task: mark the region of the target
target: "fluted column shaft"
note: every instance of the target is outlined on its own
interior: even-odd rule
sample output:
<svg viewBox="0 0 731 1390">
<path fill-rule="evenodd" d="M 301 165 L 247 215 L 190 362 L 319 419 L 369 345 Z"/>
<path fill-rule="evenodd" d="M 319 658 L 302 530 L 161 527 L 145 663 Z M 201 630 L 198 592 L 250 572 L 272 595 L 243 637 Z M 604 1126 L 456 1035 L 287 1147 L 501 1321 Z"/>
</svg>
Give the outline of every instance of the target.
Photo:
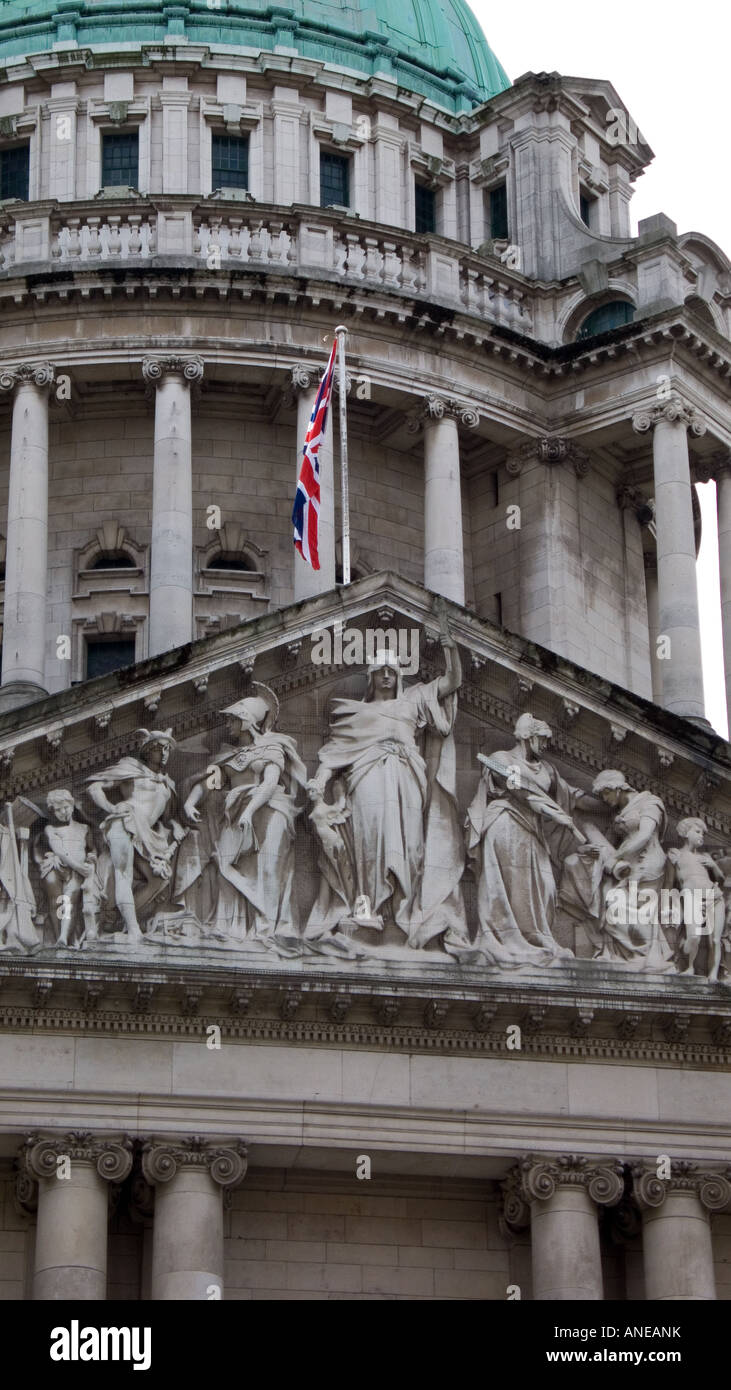
<svg viewBox="0 0 731 1390">
<path fill-rule="evenodd" d="M 717 505 L 720 583 L 724 660 L 727 706 L 728 714 L 731 721 L 731 456 L 720 465 L 717 475 Z"/>
<path fill-rule="evenodd" d="M 662 677 L 664 662 L 658 659 L 657 641 L 660 629 L 657 567 L 654 557 L 646 555 L 644 561 L 648 626 L 650 646 L 650 659 L 653 701 L 660 706 L 663 702 L 662 688 Z"/>
<path fill-rule="evenodd" d="M 667 1180 L 660 1179 L 652 1169 L 636 1165 L 634 1169 L 634 1198 L 642 1211 L 643 1231 L 643 1255 L 646 1299 L 654 1301 L 707 1301 L 716 1299 L 716 1293 L 709 1213 L 727 1208 L 731 1199 L 731 1184 L 725 1176 L 699 1172 L 692 1164 L 673 1161 L 673 1175 Z"/>
<path fill-rule="evenodd" d="M 457 422 L 452 416 L 445 415 L 441 418 L 427 418 L 424 423 L 424 458 L 425 480 L 424 511 L 424 587 L 463 605 L 465 597 L 464 562 L 459 443 Z"/>
<path fill-rule="evenodd" d="M 633 426 L 637 432 L 653 431 L 653 455 L 657 548 L 659 635 L 670 640 L 669 656 L 663 663 L 663 706 L 676 715 L 705 720 L 696 565 L 696 557 L 687 433 L 689 426 L 695 435 L 704 434 L 705 427 L 681 401 L 673 400 L 634 415 Z"/>
<path fill-rule="evenodd" d="M 336 580 L 335 511 L 335 490 L 333 436 L 333 412 L 337 402 L 333 399 L 328 415 L 325 437 L 319 451 L 320 477 L 319 550 L 320 569 L 316 570 L 302 558 L 293 546 L 294 566 L 294 602 L 334 589 Z M 295 487 L 300 472 L 303 447 L 320 383 L 314 371 L 298 368 L 292 372 L 292 386 L 297 402 Z"/>
<path fill-rule="evenodd" d="M 13 402 L 8 509 L 6 568 L 0 709 L 8 709 L 28 703 L 45 695 L 45 641 L 47 594 L 48 522 L 49 391 L 55 373 L 48 362 L 37 365 L 11 368 L 0 374 L 0 390 L 14 392 Z"/>
<path fill-rule="evenodd" d="M 132 1147 L 129 1141 L 108 1141 L 77 1133 L 58 1139 L 29 1141 L 24 1154 L 26 1175 L 38 1183 L 38 1207 L 33 1296 L 38 1301 L 63 1300 L 104 1301 L 107 1289 L 107 1246 L 109 1181 L 123 1181 L 131 1169 Z"/>
<path fill-rule="evenodd" d="M 235 1187 L 243 1178 L 246 1170 L 245 1148 L 241 1145 L 225 1147 L 190 1139 L 179 1143 L 147 1143 L 143 1155 L 143 1170 L 146 1180 L 156 1188 L 152 1259 L 152 1299 L 158 1301 L 203 1301 L 223 1298 L 223 1189 Z"/>
<path fill-rule="evenodd" d="M 203 362 L 198 358 L 161 357 L 144 359 L 143 374 L 148 384 L 155 387 L 155 405 L 149 629 L 149 656 L 191 642 L 193 634 L 193 558 L 191 386 L 203 377 Z"/>
</svg>

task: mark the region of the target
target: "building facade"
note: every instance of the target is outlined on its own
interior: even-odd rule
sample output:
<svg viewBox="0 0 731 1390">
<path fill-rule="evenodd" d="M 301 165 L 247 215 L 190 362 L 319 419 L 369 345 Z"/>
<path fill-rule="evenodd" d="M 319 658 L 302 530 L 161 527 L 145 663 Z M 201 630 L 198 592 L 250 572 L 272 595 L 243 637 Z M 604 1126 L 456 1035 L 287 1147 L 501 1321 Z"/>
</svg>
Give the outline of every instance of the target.
<svg viewBox="0 0 731 1390">
<path fill-rule="evenodd" d="M 731 263 L 714 243 L 659 214 L 630 231 L 631 188 L 653 155 L 610 83 L 531 72 L 511 84 L 462 0 L 350 7 L 306 0 L 263 12 L 252 4 L 76 3 L 0 6 L 0 526 L 4 568 L 0 741 L 1 1292 L 10 1299 L 709 1299 L 730 1297 L 731 754 L 705 718 L 695 568 L 701 521 L 693 483 L 716 479 L 726 668 L 731 672 Z M 300 451 L 336 324 L 346 327 L 352 583 L 343 585 L 342 520 L 331 418 L 321 456 L 320 571 L 293 554 L 291 512 Z"/>
</svg>

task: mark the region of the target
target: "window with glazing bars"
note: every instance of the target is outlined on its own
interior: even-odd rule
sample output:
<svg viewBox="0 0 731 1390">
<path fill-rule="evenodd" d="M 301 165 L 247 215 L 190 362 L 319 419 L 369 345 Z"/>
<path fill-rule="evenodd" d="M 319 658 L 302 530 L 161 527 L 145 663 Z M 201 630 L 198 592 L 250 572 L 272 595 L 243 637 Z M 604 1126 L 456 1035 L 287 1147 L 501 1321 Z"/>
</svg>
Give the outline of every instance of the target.
<svg viewBox="0 0 731 1390">
<path fill-rule="evenodd" d="M 426 234 L 436 232 L 436 196 L 434 191 L 416 182 L 415 187 L 415 229 L 417 233 Z"/>
<path fill-rule="evenodd" d="M 0 199 L 18 198 L 27 201 L 29 196 L 29 145 L 25 144 L 0 151 Z"/>
<path fill-rule="evenodd" d="M 349 158 L 323 151 L 320 156 L 320 205 L 324 207 L 335 205 L 348 207 L 350 202 L 349 185 Z"/>
<path fill-rule="evenodd" d="M 214 133 L 212 137 L 212 189 L 231 188 L 248 190 L 248 138 Z"/>
<path fill-rule="evenodd" d="M 139 177 L 139 139 L 137 131 L 106 134 L 102 135 L 102 173 L 101 186 L 105 188 L 120 186 L 137 188 Z"/>
</svg>

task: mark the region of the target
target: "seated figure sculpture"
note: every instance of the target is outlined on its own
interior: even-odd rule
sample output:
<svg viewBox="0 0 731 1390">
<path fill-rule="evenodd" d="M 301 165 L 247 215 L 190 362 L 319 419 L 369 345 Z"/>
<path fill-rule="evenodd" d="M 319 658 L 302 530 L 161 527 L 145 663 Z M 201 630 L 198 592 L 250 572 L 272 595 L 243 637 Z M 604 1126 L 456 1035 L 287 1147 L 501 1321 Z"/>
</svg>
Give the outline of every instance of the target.
<svg viewBox="0 0 731 1390">
<path fill-rule="evenodd" d="M 174 741 L 171 728 L 165 731 L 140 729 L 142 739 L 138 757 L 127 755 L 112 766 L 87 778 L 89 797 L 107 814 L 100 828 L 108 848 L 112 879 L 105 896 L 112 897 L 123 923 L 123 935 L 131 942 L 142 939 L 139 914 L 171 887 L 176 850 L 186 832 L 176 821 L 166 824 L 164 818 L 175 795 L 175 783 L 164 770 Z M 107 796 L 107 791 L 114 791 L 119 799 L 112 801 Z"/>
<path fill-rule="evenodd" d="M 469 946 L 460 884 L 463 868 L 455 795 L 455 753 L 452 735 L 456 716 L 456 693 L 461 683 L 461 666 L 456 645 L 442 619 L 440 640 L 445 654 L 445 673 L 433 681 L 404 687 L 398 659 L 389 648 L 377 652 L 369 665 L 366 698 L 334 700 L 330 737 L 319 752 L 319 769 L 307 787 L 313 802 L 311 817 L 321 844 L 321 887 L 306 929 L 306 938 L 326 951 L 336 935 L 343 949 L 367 933 L 390 948 L 443 948 L 459 953 Z M 332 780 L 334 795 L 330 802 L 324 796 Z"/>
</svg>

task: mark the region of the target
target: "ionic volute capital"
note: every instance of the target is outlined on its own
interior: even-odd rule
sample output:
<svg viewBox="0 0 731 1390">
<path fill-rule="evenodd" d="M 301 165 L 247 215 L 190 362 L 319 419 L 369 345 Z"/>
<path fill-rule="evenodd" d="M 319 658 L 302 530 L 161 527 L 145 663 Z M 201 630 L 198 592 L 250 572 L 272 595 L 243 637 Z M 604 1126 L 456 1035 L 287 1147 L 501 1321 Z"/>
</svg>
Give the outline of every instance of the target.
<svg viewBox="0 0 731 1390">
<path fill-rule="evenodd" d="M 204 1139 L 199 1136 L 190 1136 L 181 1140 L 146 1140 L 142 1149 L 142 1172 L 147 1183 L 154 1187 L 172 1181 L 179 1171 L 188 1168 L 206 1169 L 216 1184 L 226 1189 L 233 1189 L 242 1182 L 247 1170 L 247 1147 L 241 1140 L 224 1143 Z"/>
<path fill-rule="evenodd" d="M 429 394 L 422 398 L 418 408 L 410 418 L 409 429 L 417 429 L 424 423 L 439 421 L 445 419 L 454 419 L 460 425 L 467 429 L 474 429 L 478 427 L 480 420 L 479 410 L 469 404 L 435 394 Z"/>
<path fill-rule="evenodd" d="M 21 1171 L 31 1180 L 37 1183 L 40 1179 L 59 1177 L 65 1159 L 72 1164 L 81 1164 L 94 1167 L 100 1177 L 111 1183 L 122 1183 L 131 1172 L 133 1157 L 133 1140 L 127 1136 L 109 1138 L 86 1131 L 72 1131 L 60 1136 L 48 1136 L 28 1135 L 25 1141 L 21 1155 Z"/>
<path fill-rule="evenodd" d="M 592 1160 L 580 1155 L 564 1155 L 545 1160 L 530 1156 L 520 1162 L 522 1194 L 526 1202 L 547 1201 L 561 1188 L 584 1188 L 596 1205 L 613 1206 L 620 1202 L 624 1193 L 624 1176 L 621 1164 L 613 1160 L 601 1161 Z"/>
<path fill-rule="evenodd" d="M 25 363 L 4 367 L 0 373 L 0 391 L 13 392 L 19 385 L 30 384 L 39 389 L 48 391 L 53 384 L 55 376 L 55 368 L 49 361 L 44 361 L 37 363 Z"/>
<path fill-rule="evenodd" d="M 632 427 L 635 432 L 640 434 L 649 432 L 660 422 L 684 426 L 694 437 L 702 437 L 706 432 L 706 424 L 693 407 L 689 406 L 677 395 L 672 395 L 666 400 L 658 400 L 634 413 L 632 419 Z"/>
<path fill-rule="evenodd" d="M 669 1174 L 660 1176 L 660 1164 L 652 1165 L 640 1163 L 632 1165 L 632 1197 L 641 1211 L 661 1208 L 669 1194 L 694 1194 L 707 1212 L 720 1212 L 731 1206 L 731 1170 L 722 1173 L 705 1169 L 694 1163 L 681 1160 L 663 1158 L 660 1163 L 667 1164 Z"/>
<path fill-rule="evenodd" d="M 200 385 L 204 372 L 204 360 L 199 356 L 160 355 L 144 357 L 142 364 L 142 375 L 147 387 L 157 387 L 169 375 L 180 377 L 190 386 Z"/>
</svg>

